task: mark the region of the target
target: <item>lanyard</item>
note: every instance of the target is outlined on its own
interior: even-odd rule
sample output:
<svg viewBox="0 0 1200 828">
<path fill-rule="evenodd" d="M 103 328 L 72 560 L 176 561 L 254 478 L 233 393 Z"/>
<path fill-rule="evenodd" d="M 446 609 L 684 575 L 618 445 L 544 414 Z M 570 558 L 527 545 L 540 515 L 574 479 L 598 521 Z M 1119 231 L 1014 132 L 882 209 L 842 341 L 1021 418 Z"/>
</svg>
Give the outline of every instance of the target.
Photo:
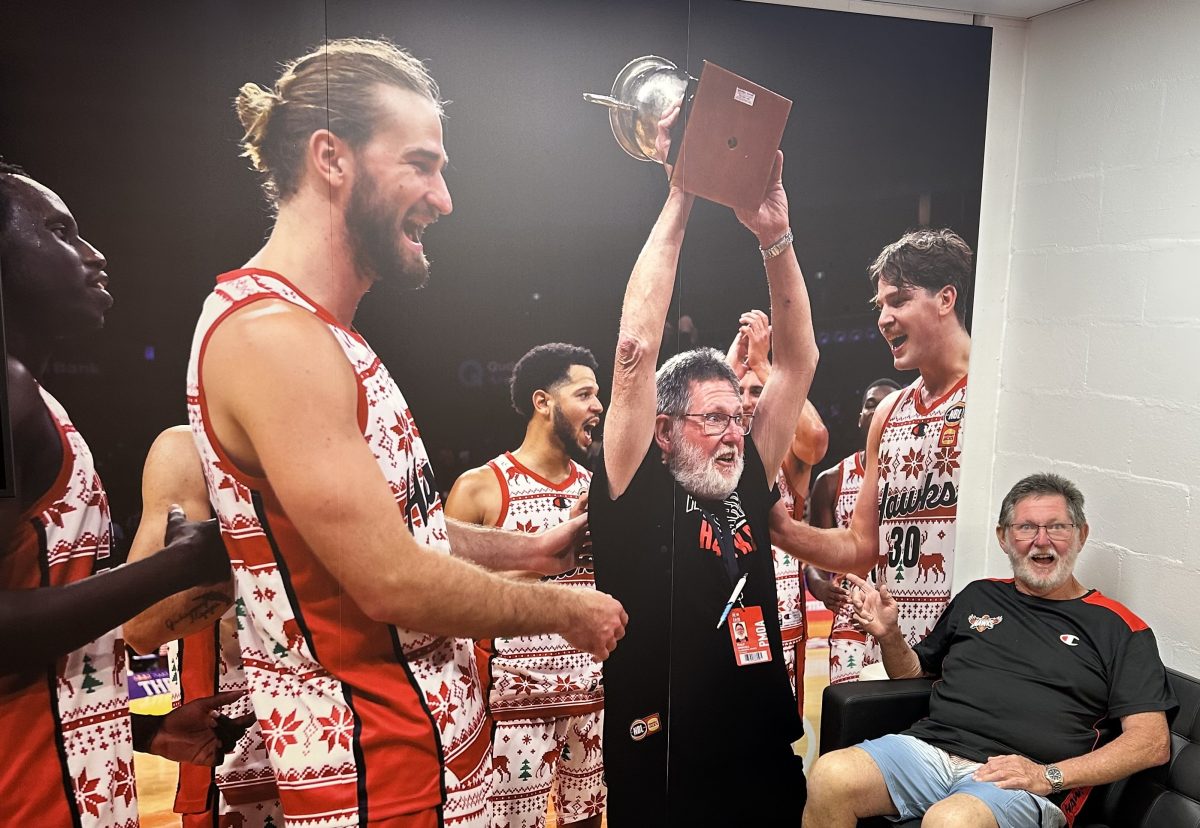
<svg viewBox="0 0 1200 828">
<path fill-rule="evenodd" d="M 741 604 L 741 597 L 749 574 L 741 572 L 731 532 L 727 532 L 723 522 L 716 519 L 714 515 L 705 509 L 701 509 L 702 519 L 707 521 L 712 528 L 721 550 L 721 558 L 730 582 L 734 587 L 720 615 L 717 625 L 718 630 L 724 624 L 735 603 Z"/>
</svg>

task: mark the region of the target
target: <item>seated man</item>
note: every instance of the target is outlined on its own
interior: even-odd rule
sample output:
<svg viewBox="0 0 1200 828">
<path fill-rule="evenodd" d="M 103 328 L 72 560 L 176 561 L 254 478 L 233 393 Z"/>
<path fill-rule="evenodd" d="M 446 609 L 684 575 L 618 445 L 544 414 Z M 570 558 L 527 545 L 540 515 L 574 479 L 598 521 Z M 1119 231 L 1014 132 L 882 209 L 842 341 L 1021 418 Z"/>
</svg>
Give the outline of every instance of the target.
<svg viewBox="0 0 1200 828">
<path fill-rule="evenodd" d="M 898 630 L 896 604 L 884 586 L 877 590 L 853 575 L 854 620 L 880 642 L 885 667 L 892 678 L 937 676 L 927 717 L 902 734 L 890 735 L 821 757 L 811 774 L 804 826 L 855 826 L 857 818 L 876 815 L 924 816 L 923 826 L 1062 826 L 1077 815 L 1092 788 L 1168 761 L 1171 746 L 1165 713 L 1176 706 L 1150 628 L 1124 606 L 1078 583 L 1072 570 L 1088 534 L 1081 493 L 1072 483 L 1054 474 L 1036 474 L 1019 481 L 1003 500 L 996 534 L 1012 564 L 1014 579 L 973 581 L 952 600 L 929 636 L 912 649 Z"/>
</svg>

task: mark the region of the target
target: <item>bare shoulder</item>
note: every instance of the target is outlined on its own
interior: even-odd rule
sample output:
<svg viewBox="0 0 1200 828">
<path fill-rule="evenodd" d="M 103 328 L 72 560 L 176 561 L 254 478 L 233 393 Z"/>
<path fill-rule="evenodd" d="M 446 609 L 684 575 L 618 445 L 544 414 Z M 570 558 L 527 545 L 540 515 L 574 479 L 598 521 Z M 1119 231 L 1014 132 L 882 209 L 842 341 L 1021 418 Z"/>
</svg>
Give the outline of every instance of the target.
<svg viewBox="0 0 1200 828">
<path fill-rule="evenodd" d="M 340 415 L 348 405 L 352 413 L 356 399 L 354 370 L 326 323 L 306 310 L 281 300 L 262 300 L 235 311 L 215 329 L 206 347 L 203 364 L 205 392 L 211 406 L 257 418 L 256 411 L 285 422 L 298 412 L 287 407 L 301 400 L 309 415 L 324 405 L 332 405 Z"/>
<path fill-rule="evenodd" d="M 160 487 L 173 481 L 179 481 L 167 487 L 190 495 L 204 497 L 203 469 L 190 426 L 178 425 L 169 428 L 160 433 L 151 446 L 147 456 L 143 472 L 144 488 L 149 488 L 149 484 L 155 484 Z"/>
<path fill-rule="evenodd" d="M 13 436 L 14 470 L 17 496 L 0 502 L 0 508 L 8 517 L 14 519 L 35 503 L 49 488 L 57 477 L 62 461 L 62 444 L 52 416 L 41 396 L 35 378 L 24 364 L 9 354 L 6 358 L 6 370 L 10 428 Z"/>
<path fill-rule="evenodd" d="M 463 473 L 455 482 L 448 496 L 445 508 L 447 516 L 457 520 L 484 525 L 493 525 L 498 519 L 503 496 L 499 481 L 491 467 L 486 464 Z"/>
</svg>

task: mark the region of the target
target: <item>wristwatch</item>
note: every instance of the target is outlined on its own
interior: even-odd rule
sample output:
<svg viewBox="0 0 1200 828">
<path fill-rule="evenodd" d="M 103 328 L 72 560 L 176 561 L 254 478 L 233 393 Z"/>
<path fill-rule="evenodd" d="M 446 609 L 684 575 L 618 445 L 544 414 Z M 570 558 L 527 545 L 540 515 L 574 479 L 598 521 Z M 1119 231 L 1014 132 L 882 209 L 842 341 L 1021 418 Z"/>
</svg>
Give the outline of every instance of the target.
<svg viewBox="0 0 1200 828">
<path fill-rule="evenodd" d="M 1063 774 L 1060 768 L 1055 765 L 1046 765 L 1044 772 L 1044 776 L 1051 788 L 1051 793 L 1058 793 L 1062 791 L 1064 782 Z"/>
</svg>

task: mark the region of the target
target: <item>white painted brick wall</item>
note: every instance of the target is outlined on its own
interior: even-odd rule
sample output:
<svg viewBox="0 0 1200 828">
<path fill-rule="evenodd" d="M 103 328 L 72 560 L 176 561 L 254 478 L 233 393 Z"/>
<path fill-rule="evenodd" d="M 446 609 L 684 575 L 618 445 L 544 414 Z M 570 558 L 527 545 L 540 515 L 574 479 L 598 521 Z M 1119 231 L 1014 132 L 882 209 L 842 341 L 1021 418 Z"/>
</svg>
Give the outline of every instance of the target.
<svg viewBox="0 0 1200 828">
<path fill-rule="evenodd" d="M 996 502 L 1018 477 L 1045 468 L 1075 478 L 1087 496 L 1092 535 L 1079 564 L 1081 579 L 1127 605 L 1152 624 L 1167 665 L 1200 675 L 1200 622 L 1195 611 L 1200 594 L 1200 48 L 1200 2 L 1177 0 L 1093 0 L 1033 19 L 1027 31 L 1010 253 L 1007 269 L 980 266 L 978 295 L 1000 302 L 976 307 L 976 350 L 1001 354 L 996 398 L 975 398 L 967 439 L 992 445 L 993 458 L 963 468 L 967 487 L 976 468 L 991 475 L 986 487 Z M 996 506 L 972 500 L 967 520 L 976 528 Z M 993 541 L 984 559 L 990 574 L 1008 570 Z M 973 380 L 991 365 L 972 363 Z M 978 545 L 986 536 L 978 528 L 970 537 Z M 994 402 L 994 417 L 978 407 Z"/>
</svg>

